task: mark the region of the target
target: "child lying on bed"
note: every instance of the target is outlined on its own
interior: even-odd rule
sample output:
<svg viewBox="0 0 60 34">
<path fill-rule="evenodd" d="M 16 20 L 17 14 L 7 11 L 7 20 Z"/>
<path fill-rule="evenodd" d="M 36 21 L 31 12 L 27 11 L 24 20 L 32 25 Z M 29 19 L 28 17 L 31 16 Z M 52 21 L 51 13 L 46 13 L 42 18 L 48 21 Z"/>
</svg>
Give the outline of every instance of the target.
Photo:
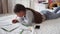
<svg viewBox="0 0 60 34">
<path fill-rule="evenodd" d="M 19 17 L 19 20 L 15 19 L 12 20 L 13 23 L 16 23 L 21 22 L 21 23 L 26 25 L 30 25 L 30 26 L 34 24 L 34 23 L 37 24 L 41 23 L 46 20 L 59 18 L 60 17 L 60 13 L 56 13 L 60 10 L 60 7 L 57 8 L 54 12 L 50 12 L 46 10 L 40 12 L 40 13 L 30 8 L 25 8 L 24 5 L 18 4 L 16 4 L 14 9 L 14 13 L 18 16 L 16 17 Z"/>
</svg>

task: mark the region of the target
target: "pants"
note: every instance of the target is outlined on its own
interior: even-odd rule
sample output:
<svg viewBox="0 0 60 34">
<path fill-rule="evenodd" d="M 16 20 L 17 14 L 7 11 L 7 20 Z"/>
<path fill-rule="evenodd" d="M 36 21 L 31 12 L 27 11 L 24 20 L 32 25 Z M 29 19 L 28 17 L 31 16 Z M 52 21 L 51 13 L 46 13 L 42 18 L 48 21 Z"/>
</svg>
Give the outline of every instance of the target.
<svg viewBox="0 0 60 34">
<path fill-rule="evenodd" d="M 51 12 L 47 10 L 46 10 L 41 11 L 42 14 L 43 12 L 44 16 L 45 14 L 46 20 L 55 19 L 60 17 L 60 12 L 58 13 L 57 13 L 60 9 L 60 7 L 56 7 L 58 8 L 53 11 L 55 12 Z"/>
</svg>

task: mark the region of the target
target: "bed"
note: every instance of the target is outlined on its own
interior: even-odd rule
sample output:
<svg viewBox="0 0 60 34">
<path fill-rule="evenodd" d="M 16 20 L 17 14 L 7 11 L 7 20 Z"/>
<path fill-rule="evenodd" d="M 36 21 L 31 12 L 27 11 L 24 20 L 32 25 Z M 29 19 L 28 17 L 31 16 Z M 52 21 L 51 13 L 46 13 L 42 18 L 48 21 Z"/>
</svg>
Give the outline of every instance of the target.
<svg viewBox="0 0 60 34">
<path fill-rule="evenodd" d="M 40 29 L 37 29 L 38 30 L 34 29 L 34 32 L 36 32 L 36 34 L 60 34 L 60 18 L 56 19 L 44 21 L 43 23 L 40 24 Z M 7 31 L 5 31 L 3 29 L 1 29 L 2 27 L 8 30 L 10 30 L 16 27 L 19 26 L 18 23 L 16 24 L 11 25 L 12 23 L 11 21 L 13 18 L 15 18 L 16 15 L 9 15 L 10 16 L 0 17 L 0 34 L 21 34 L 19 33 L 20 29 L 18 28 L 12 31 L 12 32 L 7 32 Z M 20 25 L 21 27 L 24 27 Z M 32 28 L 34 28 L 33 26 Z M 29 34 L 28 32 L 27 34 Z M 9 25 L 10 25 L 10 26 Z M 33 30 L 33 29 L 32 29 Z M 31 34 L 31 33 L 30 34 Z"/>
</svg>

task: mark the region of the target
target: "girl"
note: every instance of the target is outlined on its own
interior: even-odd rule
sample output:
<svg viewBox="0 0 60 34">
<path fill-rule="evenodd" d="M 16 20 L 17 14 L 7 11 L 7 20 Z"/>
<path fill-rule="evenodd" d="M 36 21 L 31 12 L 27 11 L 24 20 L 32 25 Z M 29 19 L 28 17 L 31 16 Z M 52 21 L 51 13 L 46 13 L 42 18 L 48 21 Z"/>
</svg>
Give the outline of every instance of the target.
<svg viewBox="0 0 60 34">
<path fill-rule="evenodd" d="M 18 23 L 19 22 L 25 25 L 29 25 L 30 26 L 34 24 L 34 23 L 37 24 L 41 23 L 46 20 L 59 18 L 60 17 L 60 13 L 56 13 L 60 10 L 60 7 L 57 8 L 54 12 L 50 12 L 46 10 L 40 12 L 40 13 L 30 8 L 25 8 L 24 5 L 18 4 L 16 4 L 14 9 L 14 13 L 18 16 L 16 17 L 19 17 L 19 20 L 15 19 L 12 20 L 13 23 Z"/>
</svg>

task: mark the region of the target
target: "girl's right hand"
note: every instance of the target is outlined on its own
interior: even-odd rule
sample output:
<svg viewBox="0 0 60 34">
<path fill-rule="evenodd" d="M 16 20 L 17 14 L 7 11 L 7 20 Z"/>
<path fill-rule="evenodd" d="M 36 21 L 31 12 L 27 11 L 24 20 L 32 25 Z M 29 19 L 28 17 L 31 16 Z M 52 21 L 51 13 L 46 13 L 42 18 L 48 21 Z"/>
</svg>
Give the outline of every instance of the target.
<svg viewBox="0 0 60 34">
<path fill-rule="evenodd" d="M 16 24 L 14 23 L 20 22 L 16 19 L 14 19 L 13 18 L 12 23 Z"/>
</svg>

